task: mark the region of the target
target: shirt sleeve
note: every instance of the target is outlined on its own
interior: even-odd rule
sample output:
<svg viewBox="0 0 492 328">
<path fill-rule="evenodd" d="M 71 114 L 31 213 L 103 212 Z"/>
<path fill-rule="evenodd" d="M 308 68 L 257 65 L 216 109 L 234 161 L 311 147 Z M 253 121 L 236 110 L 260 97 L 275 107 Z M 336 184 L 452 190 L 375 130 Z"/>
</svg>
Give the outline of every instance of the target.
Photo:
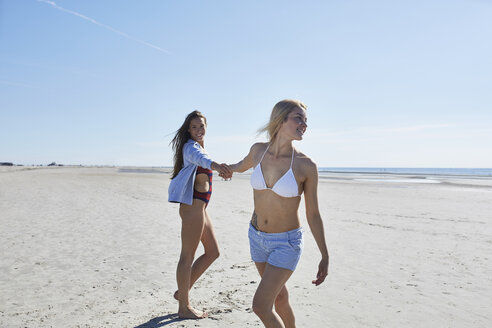
<svg viewBox="0 0 492 328">
<path fill-rule="evenodd" d="M 209 155 L 205 151 L 197 142 L 193 143 L 185 144 L 183 151 L 183 156 L 190 162 L 196 165 L 200 166 L 204 168 L 211 169 L 212 160 Z"/>
</svg>

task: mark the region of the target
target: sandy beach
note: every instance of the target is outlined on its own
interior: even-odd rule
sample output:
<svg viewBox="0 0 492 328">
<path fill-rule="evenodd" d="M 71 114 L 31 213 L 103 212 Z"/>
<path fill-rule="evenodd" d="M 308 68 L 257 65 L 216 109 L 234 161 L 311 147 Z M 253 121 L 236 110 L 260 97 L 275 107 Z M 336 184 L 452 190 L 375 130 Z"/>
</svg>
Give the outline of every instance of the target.
<svg viewBox="0 0 492 328">
<path fill-rule="evenodd" d="M 214 224 L 222 255 L 196 284 L 190 295 L 193 305 L 208 312 L 211 317 L 200 321 L 176 319 L 177 303 L 172 296 L 176 288 L 175 271 L 180 249 L 178 205 L 167 203 L 168 171 L 156 168 L 38 167 L 0 167 L 0 327 L 145 327 L 263 327 L 251 309 L 251 301 L 260 278 L 249 256 L 247 229 L 253 206 L 248 174 L 236 175 L 230 182 L 214 177 L 214 192 L 208 210 Z M 480 178 L 346 174 L 321 174 L 318 194 L 330 253 L 330 273 L 325 283 L 318 287 L 310 284 L 317 271 L 319 253 L 306 221 L 303 206 L 300 211 L 303 225 L 307 231 L 303 257 L 288 284 L 298 327 L 492 327 L 492 178 Z"/>
</svg>

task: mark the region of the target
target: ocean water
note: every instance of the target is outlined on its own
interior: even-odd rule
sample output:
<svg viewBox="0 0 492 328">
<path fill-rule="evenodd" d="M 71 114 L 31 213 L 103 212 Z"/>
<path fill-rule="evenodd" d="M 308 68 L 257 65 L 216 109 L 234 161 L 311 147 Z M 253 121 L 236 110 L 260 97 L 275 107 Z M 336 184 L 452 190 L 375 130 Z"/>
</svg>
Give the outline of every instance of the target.
<svg viewBox="0 0 492 328">
<path fill-rule="evenodd" d="M 341 167 L 318 167 L 318 171 L 320 174 L 327 173 L 353 173 L 378 174 L 425 175 L 458 176 L 483 177 L 492 177 L 492 168 L 391 168 L 385 167 L 387 168 Z M 136 168 L 128 167 L 122 167 L 118 169 L 120 173 L 161 173 L 165 174 L 169 173 L 172 167 L 141 167 L 143 168 L 135 167 Z M 246 173 L 251 173 L 253 169 L 249 169 Z"/>
<path fill-rule="evenodd" d="M 366 168 L 362 167 L 358 168 L 352 167 L 321 167 L 317 170 L 321 173 L 325 172 L 328 173 L 354 173 L 393 174 L 438 175 L 465 176 L 481 176 L 492 177 L 492 168 Z"/>
</svg>

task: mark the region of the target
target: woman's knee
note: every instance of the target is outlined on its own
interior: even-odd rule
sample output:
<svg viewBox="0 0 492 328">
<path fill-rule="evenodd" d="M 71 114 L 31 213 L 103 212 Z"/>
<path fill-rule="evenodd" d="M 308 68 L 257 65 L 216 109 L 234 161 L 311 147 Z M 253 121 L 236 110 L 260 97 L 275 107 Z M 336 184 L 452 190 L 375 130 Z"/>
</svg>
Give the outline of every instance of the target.
<svg viewBox="0 0 492 328">
<path fill-rule="evenodd" d="M 253 312 L 260 318 L 272 313 L 272 305 L 267 304 L 263 301 L 257 297 L 254 297 L 252 307 Z"/>
<path fill-rule="evenodd" d="M 209 235 L 210 234 L 207 230 L 207 232 L 204 231 L 204 234 L 209 233 L 205 236 L 205 239 L 202 239 L 205 254 L 212 262 L 219 258 L 220 254 L 219 246 L 214 236 L 212 240 Z"/>
<path fill-rule="evenodd" d="M 260 304 L 257 303 L 253 301 L 252 308 L 253 312 L 260 318 L 265 315 L 266 311 L 267 312 L 265 307 L 264 307 Z"/>
<path fill-rule="evenodd" d="M 282 289 L 277 296 L 275 300 L 275 305 L 277 306 L 281 306 L 285 305 L 289 303 L 289 296 L 288 292 L 286 288 L 282 288 Z"/>
<path fill-rule="evenodd" d="M 178 266 L 180 265 L 184 265 L 191 266 L 193 262 L 194 258 L 194 255 L 192 254 L 184 253 L 182 252 L 179 259 Z"/>
<path fill-rule="evenodd" d="M 205 253 L 210 259 L 212 261 L 214 261 L 219 258 L 220 254 L 220 252 L 218 248 L 214 249 L 209 251 Z"/>
</svg>

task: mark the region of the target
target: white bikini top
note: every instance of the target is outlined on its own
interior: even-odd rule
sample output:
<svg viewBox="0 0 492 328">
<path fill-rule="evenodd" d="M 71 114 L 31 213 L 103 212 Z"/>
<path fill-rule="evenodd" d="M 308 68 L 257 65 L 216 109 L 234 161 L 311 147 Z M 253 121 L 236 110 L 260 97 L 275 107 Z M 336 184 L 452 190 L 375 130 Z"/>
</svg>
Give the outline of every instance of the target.
<svg viewBox="0 0 492 328">
<path fill-rule="evenodd" d="M 281 197 L 291 198 L 300 196 L 298 192 L 298 187 L 292 168 L 293 161 L 294 155 L 294 148 L 292 151 L 292 155 L 290 167 L 288 171 L 274 184 L 272 188 L 268 188 L 264 179 L 263 172 L 262 173 L 261 163 L 269 147 L 269 144 L 260 160 L 260 161 L 254 169 L 250 179 L 251 184 L 254 190 L 271 190 Z"/>
</svg>

